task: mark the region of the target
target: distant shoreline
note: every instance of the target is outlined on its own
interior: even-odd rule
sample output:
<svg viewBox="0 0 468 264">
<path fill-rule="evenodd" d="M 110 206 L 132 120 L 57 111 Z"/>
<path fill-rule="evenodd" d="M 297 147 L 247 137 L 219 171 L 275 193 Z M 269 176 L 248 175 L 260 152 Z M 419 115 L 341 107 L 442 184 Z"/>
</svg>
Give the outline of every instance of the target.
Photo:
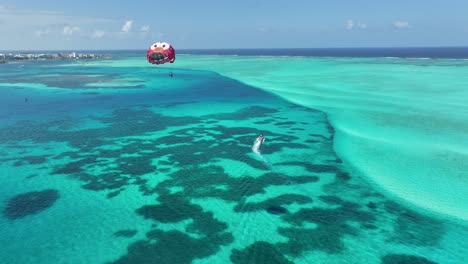
<svg viewBox="0 0 468 264">
<path fill-rule="evenodd" d="M 27 53 L 10 52 L 6 53 L 0 53 L 0 64 L 15 61 L 20 61 L 43 60 L 78 60 L 87 59 L 85 60 L 94 59 L 109 59 L 113 57 L 110 55 L 106 55 L 90 53 L 79 53 L 75 52 L 63 53 L 65 52 L 57 53 L 49 53 L 45 52 L 41 53 Z"/>
<path fill-rule="evenodd" d="M 389 47 L 385 48 L 379 47 L 359 48 L 361 47 L 349 48 L 237 48 L 189 49 L 176 47 L 176 54 L 181 55 L 212 55 L 255 56 L 276 56 L 299 57 L 334 58 L 388 58 L 392 59 L 396 58 L 409 59 L 457 59 L 468 60 L 468 47 L 461 46 L 457 47 L 452 47 Z M 47 51 L 43 50 L 29 51 L 0 51 L 0 54 L 14 53 L 15 54 L 69 54 L 72 52 L 83 54 L 111 54 L 114 58 L 133 56 L 146 56 L 146 49 L 141 49 L 85 50 L 66 51 L 62 50 L 51 50 Z"/>
<path fill-rule="evenodd" d="M 197 50 L 201 51 L 210 50 L 361 50 L 365 49 L 374 50 L 390 50 L 413 49 L 418 49 L 422 50 L 427 49 L 468 49 L 468 45 L 463 46 L 420 46 L 382 47 L 277 47 L 273 48 L 259 47 L 231 47 L 219 48 L 215 47 L 201 48 L 178 48 L 178 50 Z M 89 52 L 128 51 L 146 51 L 148 47 L 142 47 L 138 48 L 125 48 L 103 49 L 40 49 L 36 50 L 10 49 L 1 49 L 0 54 L 3 53 L 52 53 Z"/>
</svg>

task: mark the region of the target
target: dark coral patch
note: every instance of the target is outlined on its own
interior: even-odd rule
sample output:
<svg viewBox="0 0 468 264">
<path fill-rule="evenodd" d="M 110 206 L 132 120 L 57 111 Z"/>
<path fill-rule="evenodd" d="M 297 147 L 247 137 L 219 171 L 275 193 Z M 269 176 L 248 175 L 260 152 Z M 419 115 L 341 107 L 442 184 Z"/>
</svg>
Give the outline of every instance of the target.
<svg viewBox="0 0 468 264">
<path fill-rule="evenodd" d="M 21 166 L 27 164 L 33 164 L 31 165 L 41 164 L 45 162 L 48 156 L 44 155 L 45 156 L 29 156 L 23 157 L 14 163 L 14 166 Z"/>
<path fill-rule="evenodd" d="M 192 217 L 195 219 L 191 224 L 188 225 L 186 231 L 192 233 L 204 236 L 213 238 L 217 237 L 221 235 L 227 235 L 227 233 L 223 233 L 229 226 L 225 223 L 220 221 L 215 218 L 214 217 L 212 212 L 204 212 Z"/>
<path fill-rule="evenodd" d="M 153 172 L 157 169 L 153 166 L 151 166 L 150 162 L 145 159 L 142 159 L 138 157 L 129 157 L 127 158 L 119 158 L 120 162 L 119 163 L 118 168 L 123 174 L 136 175 L 141 175 Z"/>
<path fill-rule="evenodd" d="M 267 208 L 266 207 L 266 211 L 271 214 L 279 215 L 280 214 L 284 214 L 288 212 L 289 211 L 285 208 L 280 206 L 271 206 Z"/>
<path fill-rule="evenodd" d="M 29 179 L 39 176 L 39 174 L 32 174 L 30 175 L 29 175 L 25 178 L 28 179 Z"/>
<path fill-rule="evenodd" d="M 108 198 L 112 198 L 118 196 L 120 194 L 121 190 L 117 190 L 115 191 L 109 192 L 107 195 Z"/>
<path fill-rule="evenodd" d="M 275 125 L 280 126 L 292 126 L 296 124 L 296 122 L 288 121 L 284 121 L 286 122 L 279 122 L 275 123 Z"/>
<path fill-rule="evenodd" d="M 59 197 L 58 191 L 53 189 L 46 189 L 48 190 L 40 191 L 30 192 L 18 195 L 12 198 L 7 202 L 7 206 L 4 210 L 4 215 L 8 218 L 13 220 L 22 218 L 26 216 L 36 214 L 52 206 Z"/>
<path fill-rule="evenodd" d="M 114 233 L 114 236 L 119 237 L 130 238 L 136 235 L 137 234 L 137 230 L 127 229 L 125 230 L 120 230 Z"/>
<path fill-rule="evenodd" d="M 118 263 L 191 263 L 194 259 L 203 258 L 216 253 L 222 245 L 232 243 L 233 239 L 232 234 L 225 232 L 228 227 L 226 223 L 220 221 L 214 218 L 213 213 L 204 211 L 201 206 L 193 204 L 188 200 L 186 195 L 174 194 L 169 194 L 165 192 L 161 192 L 158 198 L 159 204 L 143 206 L 135 211 L 145 218 L 164 223 L 173 223 L 189 219 L 193 220 L 186 227 L 186 233 L 175 231 L 164 232 L 160 230 L 153 230 L 145 234 L 149 240 L 136 242 L 128 247 L 128 254 L 116 262 Z M 187 235 L 191 234 L 198 238 Z"/>
<path fill-rule="evenodd" d="M 387 212 L 395 214 L 397 217 L 392 240 L 402 244 L 410 244 L 418 246 L 437 246 L 442 238 L 445 231 L 444 223 L 438 220 L 424 215 L 412 210 L 406 208 L 394 202 L 389 201 L 385 203 L 385 208 Z"/>
<path fill-rule="evenodd" d="M 344 172 L 340 171 L 336 173 L 335 179 L 339 181 L 349 181 L 351 178 L 350 174 L 346 172 Z"/>
<path fill-rule="evenodd" d="M 286 194 L 282 195 L 257 203 L 245 203 L 242 201 L 233 209 L 237 212 L 246 212 L 262 210 L 266 209 L 268 213 L 277 214 L 282 214 L 288 211 L 281 205 L 289 205 L 294 203 L 301 204 L 305 204 L 312 203 L 312 199 L 307 196 L 295 194 Z"/>
<path fill-rule="evenodd" d="M 385 255 L 382 259 L 382 264 L 437 264 L 437 263 L 427 259 L 423 257 L 411 255 L 399 254 L 388 254 L 390 255 Z"/>
<path fill-rule="evenodd" d="M 371 224 L 363 224 L 362 227 L 369 230 L 375 230 L 379 228 L 375 225 Z"/>
<path fill-rule="evenodd" d="M 377 207 L 377 203 L 373 202 L 370 202 L 366 204 L 367 207 L 371 209 L 376 209 Z"/>
<path fill-rule="evenodd" d="M 230 176 L 221 166 L 208 166 L 204 167 L 196 167 L 189 169 L 181 169 L 169 175 L 171 179 L 162 182 L 151 191 L 160 194 L 167 194 L 173 186 L 178 186 L 183 188 L 185 197 L 202 198 L 210 197 L 222 199 L 228 201 L 238 202 L 240 207 L 236 206 L 235 210 L 250 210 L 249 207 L 253 206 L 253 210 L 264 210 L 265 206 L 276 205 L 281 201 L 272 201 L 268 205 L 262 206 L 258 206 L 258 204 L 244 204 L 245 198 L 249 196 L 265 192 L 265 188 L 269 186 L 276 186 L 306 183 L 311 182 L 316 182 L 319 178 L 312 176 L 298 176 L 291 178 L 286 175 L 277 173 L 267 173 L 261 176 L 257 177 L 244 176 L 235 178 Z M 297 200 L 304 200 L 302 197 Z M 221 186 L 224 188 L 219 188 Z"/>
<path fill-rule="evenodd" d="M 137 213 L 141 215 L 146 219 L 153 219 L 157 221 L 165 223 L 178 222 L 187 219 L 191 218 L 202 213 L 202 209 L 200 206 L 191 204 L 182 200 L 181 197 L 174 195 L 168 195 L 159 199 L 163 201 L 158 205 L 150 205 L 144 206 L 136 210 L 136 214 Z"/>
<path fill-rule="evenodd" d="M 147 237 L 151 240 L 141 240 L 131 244 L 128 248 L 128 254 L 122 257 L 114 263 L 120 264 L 127 263 L 135 263 L 144 264 L 149 263 L 168 264 L 172 264 L 176 263 L 181 264 L 187 264 L 192 263 L 193 260 L 207 257 L 216 253 L 221 245 L 224 245 L 232 242 L 232 237 L 230 234 L 226 234 L 200 239 L 193 238 L 183 233 L 176 231 L 163 232 L 158 230 L 148 232 Z"/>
<path fill-rule="evenodd" d="M 310 139 L 303 141 L 307 143 L 313 144 L 321 142 L 320 140 Z"/>
<path fill-rule="evenodd" d="M 173 107 L 186 104 L 193 104 L 199 102 L 197 101 L 177 101 L 179 102 L 174 102 L 163 104 L 162 105 L 162 106 L 167 107 Z"/>
<path fill-rule="evenodd" d="M 302 254 L 303 252 L 316 250 L 334 254 L 338 253 L 344 249 L 344 244 L 340 238 L 345 234 L 350 232 L 346 230 L 350 228 L 349 226 L 331 225 L 327 226 L 321 225 L 314 229 L 300 228 L 281 228 L 277 231 L 282 235 L 289 238 L 289 242 L 278 244 L 281 251 L 289 255 L 298 256 Z"/>
<path fill-rule="evenodd" d="M 346 235 L 351 235 L 356 236 L 359 230 L 348 223 L 355 222 L 362 225 L 373 224 L 375 220 L 375 216 L 366 211 L 361 210 L 359 205 L 351 202 L 341 201 L 341 206 L 333 209 L 314 208 L 308 209 L 302 209 L 295 213 L 282 216 L 285 220 L 297 226 L 297 228 L 283 228 L 279 229 L 280 234 L 289 238 L 289 242 L 282 244 L 282 248 L 290 254 L 299 255 L 304 251 L 315 250 L 324 251 L 330 253 L 338 253 L 344 249 L 344 245 L 341 238 Z M 313 223 L 318 226 L 314 229 L 308 229 L 302 228 L 303 223 Z"/>
<path fill-rule="evenodd" d="M 322 142 L 323 141 L 327 141 L 330 139 L 325 136 L 320 134 L 309 134 L 309 136 L 317 138 L 320 138 Z"/>
<path fill-rule="evenodd" d="M 88 181 L 87 184 L 82 185 L 83 188 L 91 190 L 117 189 L 124 187 L 128 183 L 129 179 L 128 177 L 124 177 L 116 173 L 105 173 L 100 175 L 96 176 L 85 174 L 79 174 L 78 177 L 84 181 Z M 111 194 L 110 197 L 114 197 Z"/>
<path fill-rule="evenodd" d="M 201 206 L 192 204 L 181 196 L 177 195 L 161 195 L 158 200 L 162 203 L 155 205 L 143 206 L 135 211 L 147 219 L 152 219 L 159 222 L 166 223 L 173 223 L 188 219 L 193 219 L 194 221 L 187 226 L 187 231 L 192 233 L 199 234 L 206 236 L 216 236 L 222 233 L 228 228 L 227 224 L 216 219 L 214 217 L 212 212 L 204 212 Z"/>
<path fill-rule="evenodd" d="M 261 125 L 265 124 L 269 124 L 273 122 L 275 120 L 266 119 L 268 120 L 257 121 L 253 123 L 256 124 Z"/>
<path fill-rule="evenodd" d="M 274 245 L 263 241 L 258 241 L 241 251 L 236 249 L 233 250 L 230 258 L 233 264 L 253 264 L 257 263 L 280 264 L 292 264 L 293 262 L 288 260 Z"/>
<path fill-rule="evenodd" d="M 319 199 L 324 202 L 328 204 L 337 205 L 343 204 L 343 200 L 340 198 L 336 196 L 328 195 L 322 195 L 324 196 L 319 196 Z"/>
</svg>

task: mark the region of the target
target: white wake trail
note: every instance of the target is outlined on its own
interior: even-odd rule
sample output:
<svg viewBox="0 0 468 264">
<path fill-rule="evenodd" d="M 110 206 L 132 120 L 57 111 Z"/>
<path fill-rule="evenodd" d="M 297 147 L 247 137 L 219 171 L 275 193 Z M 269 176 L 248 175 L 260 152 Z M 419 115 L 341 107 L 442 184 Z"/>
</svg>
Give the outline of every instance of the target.
<svg viewBox="0 0 468 264">
<path fill-rule="evenodd" d="M 261 153 L 260 148 L 262 144 L 262 141 L 260 140 L 255 140 L 253 146 L 252 145 L 252 150 L 264 163 L 268 166 L 270 166 L 266 159 L 265 159 Z"/>
</svg>

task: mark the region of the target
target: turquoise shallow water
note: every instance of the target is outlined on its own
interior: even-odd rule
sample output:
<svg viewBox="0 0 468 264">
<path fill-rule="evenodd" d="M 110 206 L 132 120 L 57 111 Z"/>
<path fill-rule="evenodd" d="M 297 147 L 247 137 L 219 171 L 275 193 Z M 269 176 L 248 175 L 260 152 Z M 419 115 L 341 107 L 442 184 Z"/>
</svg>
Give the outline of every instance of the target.
<svg viewBox="0 0 468 264">
<path fill-rule="evenodd" d="M 178 66 L 195 69 L 208 69 L 279 95 L 292 102 L 326 112 L 336 131 L 335 148 L 340 157 L 344 159 L 385 191 L 414 205 L 453 217 L 468 221 L 468 108 L 465 101 L 468 96 L 468 60 L 377 58 L 322 58 L 300 57 L 249 57 L 235 56 L 227 58 L 220 56 L 206 56 L 201 60 L 194 56 L 188 56 Z"/>
<path fill-rule="evenodd" d="M 86 63 L 37 62 L 19 67 L 15 64 L 1 65 L 0 128 L 0 201 L 2 208 L 0 219 L 0 255 L 5 263 L 399 263 L 462 263 L 468 255 L 465 239 L 468 235 L 468 228 L 464 221 L 432 213 L 394 196 L 355 165 L 357 161 L 347 158 L 344 129 L 332 111 L 324 112 L 292 102 L 259 89 L 261 82 L 249 87 L 247 75 L 258 77 L 271 58 L 252 58 L 246 71 L 239 73 L 239 62 L 248 58 L 204 56 L 182 56 L 170 68 L 149 66 L 134 58 Z M 286 77 L 289 73 L 278 67 L 273 84 L 281 79 L 294 95 L 296 84 Z M 260 132 L 267 138 L 260 157 L 251 151 L 253 141 Z M 354 102 L 342 106 L 370 109 L 359 97 L 341 99 Z M 231 79 L 213 72 L 216 63 L 218 72 L 238 79 Z M 299 98 L 305 102 L 314 96 L 307 94 Z M 167 76 L 169 71 L 174 71 L 174 79 Z M 371 154 L 356 158 L 368 160 Z M 424 181 L 422 186 L 430 185 L 430 181 Z"/>
</svg>

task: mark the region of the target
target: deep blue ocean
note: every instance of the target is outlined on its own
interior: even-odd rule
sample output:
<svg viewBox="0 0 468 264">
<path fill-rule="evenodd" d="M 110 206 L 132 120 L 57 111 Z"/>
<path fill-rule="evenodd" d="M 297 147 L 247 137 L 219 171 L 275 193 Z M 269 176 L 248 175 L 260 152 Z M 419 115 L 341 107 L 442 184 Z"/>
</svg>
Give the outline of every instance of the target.
<svg viewBox="0 0 468 264">
<path fill-rule="evenodd" d="M 190 49 L 178 51 L 181 53 L 190 54 L 213 55 L 228 55 L 251 56 L 298 56 L 321 57 L 388 57 L 411 58 L 444 58 L 463 59 L 468 58 L 468 47 L 429 47 L 425 48 L 311 48 L 289 49 L 222 49 L 200 50 Z"/>
<path fill-rule="evenodd" d="M 468 59 L 468 47 L 390 47 L 386 48 L 280 48 L 268 49 L 264 48 L 246 49 L 176 49 L 177 54 L 208 55 L 228 55 L 251 56 L 296 56 L 319 57 L 386 57 L 409 58 L 435 58 L 458 59 Z M 134 49 L 136 50 L 114 50 L 110 51 L 102 50 L 74 50 L 78 52 L 119 55 L 132 55 L 143 54 L 145 50 Z M 47 51 L 0 51 L 0 53 L 18 52 L 33 53 L 42 53 L 47 52 L 58 53 L 71 51 L 55 50 Z"/>
</svg>

